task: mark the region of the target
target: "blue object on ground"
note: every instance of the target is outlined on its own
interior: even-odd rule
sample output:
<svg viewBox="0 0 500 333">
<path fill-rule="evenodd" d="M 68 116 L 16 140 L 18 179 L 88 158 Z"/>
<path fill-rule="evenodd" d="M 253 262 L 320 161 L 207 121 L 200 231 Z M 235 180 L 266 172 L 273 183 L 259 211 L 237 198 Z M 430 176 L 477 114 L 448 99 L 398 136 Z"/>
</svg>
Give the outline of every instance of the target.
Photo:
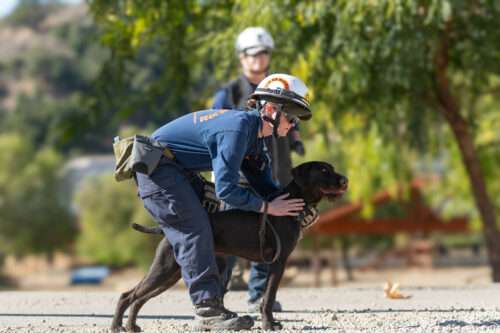
<svg viewBox="0 0 500 333">
<path fill-rule="evenodd" d="M 110 271 L 108 267 L 104 266 L 92 266 L 88 267 L 84 267 L 73 269 L 71 273 L 71 285 L 80 284 L 99 284 L 109 275 Z"/>
</svg>

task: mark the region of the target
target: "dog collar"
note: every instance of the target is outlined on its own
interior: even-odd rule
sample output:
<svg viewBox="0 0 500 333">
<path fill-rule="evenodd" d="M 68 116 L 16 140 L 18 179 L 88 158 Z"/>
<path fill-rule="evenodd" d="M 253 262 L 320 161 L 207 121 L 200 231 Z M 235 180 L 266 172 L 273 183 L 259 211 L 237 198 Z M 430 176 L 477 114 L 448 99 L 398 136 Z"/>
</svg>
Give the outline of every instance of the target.
<svg viewBox="0 0 500 333">
<path fill-rule="evenodd" d="M 299 215 L 295 217 L 296 222 L 300 224 L 301 229 L 305 229 L 308 228 L 318 221 L 319 217 L 319 213 L 316 207 L 312 205 L 306 205 L 303 210 Z"/>
</svg>

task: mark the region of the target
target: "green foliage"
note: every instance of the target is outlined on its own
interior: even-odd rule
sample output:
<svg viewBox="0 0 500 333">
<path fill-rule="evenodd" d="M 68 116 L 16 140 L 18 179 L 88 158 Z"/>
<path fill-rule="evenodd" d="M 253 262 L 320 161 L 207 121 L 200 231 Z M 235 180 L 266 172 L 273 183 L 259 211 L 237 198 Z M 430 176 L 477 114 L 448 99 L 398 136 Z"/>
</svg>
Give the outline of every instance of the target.
<svg viewBox="0 0 500 333">
<path fill-rule="evenodd" d="M 39 149 L 44 146 L 49 145 L 60 151 L 65 151 L 78 148 L 91 151 L 109 149 L 109 143 L 102 142 L 101 133 L 109 134 L 105 123 L 95 127 L 95 131 L 100 134 L 85 131 L 74 123 L 79 117 L 86 117 L 86 112 L 82 108 L 85 104 L 82 95 L 77 93 L 70 95 L 66 95 L 63 99 L 55 98 L 51 95 L 39 93 L 33 96 L 23 95 L 19 96 L 14 110 L 4 112 L 2 121 L 0 124 L 0 131 L 5 132 L 7 131 L 21 133 L 34 144 L 35 148 Z"/>
<path fill-rule="evenodd" d="M 133 230 L 130 226 L 132 222 L 147 225 L 154 225 L 150 217 L 142 205 L 142 201 L 137 198 L 136 188 L 133 182 L 117 183 L 110 174 L 89 179 L 77 194 L 76 202 L 79 208 L 80 224 L 80 234 L 77 244 L 78 253 L 94 262 L 116 266 L 121 266 L 133 263 L 145 266 L 151 263 L 152 254 L 160 238 L 150 235 L 141 234 Z"/>
<path fill-rule="evenodd" d="M 481 135 L 476 124 L 484 123 L 485 109 L 477 105 L 479 100 L 495 86 L 492 80 L 500 71 L 498 59 L 500 35 L 496 22 L 500 14 L 500 8 L 494 0 L 477 2 L 429 0 L 337 1 L 237 1 L 207 2 L 189 1 L 181 3 L 174 1 L 115 1 L 93 0 L 89 4 L 103 30 L 103 42 L 115 52 L 114 63 L 126 64 L 152 42 L 156 45 L 170 71 L 165 75 L 179 87 L 183 96 L 188 96 L 191 104 L 203 106 L 219 84 L 235 74 L 237 61 L 234 52 L 234 40 L 238 32 L 250 25 L 262 25 L 271 32 L 276 43 L 271 71 L 291 72 L 303 78 L 312 90 L 314 116 L 312 122 L 301 127 L 308 144 L 307 159 L 319 158 L 331 161 L 341 170 L 346 170 L 351 180 L 350 199 L 365 201 L 382 188 L 393 188 L 396 183 L 410 179 L 421 172 L 437 172 L 421 164 L 427 160 L 432 166 L 444 156 L 454 155 L 453 137 L 437 111 L 439 103 L 435 93 L 435 57 L 445 29 L 451 29 L 449 49 L 449 74 L 452 91 L 462 107 L 461 112 L 471 122 L 473 135 Z M 472 203 L 466 175 L 456 179 L 461 185 L 455 194 Z M 436 167 L 448 167 L 460 172 L 459 162 Z"/>
<path fill-rule="evenodd" d="M 47 54 L 44 52 L 35 52 L 30 55 L 26 66 L 27 70 L 26 76 L 34 77 L 45 82 L 50 82 L 51 86 L 50 89 L 53 94 L 57 96 L 66 95 L 72 92 L 79 91 L 84 91 L 88 89 L 88 82 L 85 82 L 84 73 L 80 73 L 80 68 L 76 62 L 78 60 L 67 56 L 54 54 Z"/>
<path fill-rule="evenodd" d="M 23 53 L 13 59 L 0 59 L 0 102 L 18 100 L 12 109 L 0 109 L 0 132 L 14 131 L 33 142 L 34 147 L 14 144 L 22 153 L 11 155 L 2 154 L 4 169 L 0 173 L 0 184 L 8 184 L 12 174 L 24 169 L 26 156 L 37 156 L 38 150 L 50 145 L 61 151 L 109 151 L 111 138 L 128 125 L 152 128 L 191 110 L 206 107 L 216 88 L 236 75 L 238 68 L 233 43 L 238 32 L 250 25 L 262 25 L 272 33 L 277 46 L 273 54 L 271 72 L 289 72 L 302 78 L 312 90 L 314 119 L 300 128 L 308 150 L 305 158 L 294 157 L 296 163 L 306 160 L 327 160 L 351 179 L 347 199 L 368 201 L 375 192 L 389 188 L 423 173 L 439 173 L 444 182 L 429 184 L 426 193 L 432 204 L 446 216 L 468 214 L 479 225 L 467 173 L 453 135 L 437 112 L 438 102 L 435 92 L 435 56 L 445 30 L 450 30 L 448 74 L 452 91 L 472 133 L 490 195 L 500 214 L 500 181 L 496 175 L 500 162 L 499 138 L 500 31 L 497 27 L 500 7 L 496 1 L 389 0 L 373 1 L 328 0 L 308 1 L 257 1 L 235 0 L 214 1 L 90 0 L 89 5 L 98 27 L 86 19 L 45 28 L 43 36 L 53 38 L 63 46 L 53 50 L 41 49 Z M 36 33 L 51 12 L 63 7 L 53 1 L 24 0 L 4 24 L 29 27 Z M 123 263 L 139 260 L 128 250 L 94 253 L 100 246 L 89 246 L 81 248 L 96 260 Z M 129 218 L 116 224 L 124 233 L 135 214 L 144 213 L 144 209 L 120 207 Z M 33 91 L 11 95 L 19 83 L 34 87 Z M 98 222 L 109 219 L 105 215 L 90 218 L 98 229 Z M 100 244 L 97 233 L 83 243 Z M 376 213 L 373 207 L 365 205 L 365 216 Z M 17 200 L 35 200 L 26 194 L 19 195 Z M 98 35 L 108 49 L 104 50 L 97 42 Z"/>
<path fill-rule="evenodd" d="M 301 125 L 302 134 L 307 143 L 307 160 L 320 159 L 329 161 L 350 178 L 349 199 L 367 201 L 375 193 L 422 173 L 439 172 L 445 182 L 430 186 L 428 196 L 445 214 L 468 213 L 477 221 L 466 172 L 453 136 L 437 113 L 438 101 L 435 94 L 435 55 L 445 29 L 450 29 L 449 74 L 451 88 L 474 137 L 488 189 L 500 211 L 500 182 L 496 176 L 499 164 L 498 137 L 498 99 L 500 31 L 497 27 L 500 8 L 495 1 L 440 1 L 436 0 L 328 1 L 136 1 L 93 0 L 88 2 L 102 33 L 101 40 L 110 50 L 109 55 L 93 42 L 97 31 L 92 25 L 68 24 L 50 29 L 46 33 L 71 46 L 71 52 L 53 54 L 34 52 L 9 62 L 1 62 L 0 71 L 12 79 L 36 76 L 42 82 L 33 94 L 18 98 L 18 106 L 11 112 L 0 111 L 1 130 L 14 129 L 36 142 L 37 148 L 49 143 L 64 151 L 75 149 L 104 151 L 121 125 L 156 126 L 193 109 L 205 107 L 216 88 L 237 73 L 237 60 L 234 53 L 234 40 L 238 32 L 249 25 L 262 25 L 274 35 L 276 43 L 271 72 L 292 72 L 304 79 L 312 89 L 314 118 L 310 123 Z M 6 99 L 9 89 L 2 83 L 2 95 Z M 373 207 L 366 206 L 365 215 L 374 213 Z M 128 255 L 117 261 L 124 262 L 133 259 Z M 29 18 L 18 22 L 31 22 Z"/>
<path fill-rule="evenodd" d="M 43 33 L 35 26 L 29 24 L 17 16 L 17 12 L 30 11 L 35 15 L 40 15 L 40 20 L 50 19 L 54 16 L 64 16 L 64 6 L 57 1 L 38 1 L 30 0 L 21 2 L 17 8 L 4 22 L 0 29 L 8 29 L 16 41 L 22 37 L 21 31 L 25 31 L 26 47 L 34 47 L 27 52 L 19 52 L 8 57 L 0 59 L 0 72 L 2 76 L 2 91 L 0 102 L 10 100 L 8 108 L 0 110 L 0 131 L 9 131 L 23 133 L 35 143 L 37 149 L 47 144 L 55 147 L 59 150 L 66 151 L 77 149 L 85 151 L 101 151 L 108 150 L 110 141 L 105 142 L 116 130 L 117 126 L 112 127 L 109 120 L 114 113 L 108 111 L 105 118 L 96 119 L 88 116 L 93 94 L 92 82 L 99 73 L 101 65 L 108 53 L 97 41 L 97 30 L 85 17 L 69 22 L 44 26 Z M 17 48 L 18 42 L 13 42 L 13 50 Z"/>
<path fill-rule="evenodd" d="M 1 134 L 0 139 L 0 163 L 3 167 L 0 171 L 0 232 L 2 239 L 1 249 L 7 253 L 18 255 L 24 255 L 29 253 L 50 254 L 59 249 L 66 251 L 76 235 L 76 230 L 73 218 L 59 196 L 59 178 L 58 171 L 62 161 L 61 157 L 52 149 L 43 149 L 37 152 L 26 138 L 16 134 Z"/>
<path fill-rule="evenodd" d="M 153 2 L 131 1 L 122 6 L 108 1 L 91 1 L 91 7 L 104 30 L 103 41 L 115 51 L 117 56 L 116 63 L 130 65 L 136 62 L 134 56 L 148 50 L 161 52 L 165 65 L 172 71 L 166 74 L 178 86 L 184 86 L 184 81 L 179 82 L 178 78 L 188 78 L 191 86 L 196 88 L 196 95 L 187 85 L 181 95 L 190 97 L 191 104 L 204 106 L 209 103 L 202 101 L 209 98 L 217 86 L 235 74 L 236 60 L 234 49 L 234 39 L 238 32 L 248 25 L 263 25 L 271 31 L 276 40 L 277 48 L 273 56 L 273 71 L 291 71 L 312 85 L 315 120 L 311 125 L 306 124 L 302 126 L 304 138 L 309 136 L 307 159 L 321 159 L 330 161 L 357 181 L 351 185 L 351 198 L 367 198 L 382 186 L 390 186 L 408 174 L 406 164 L 398 162 L 399 155 L 386 158 L 400 147 L 394 145 L 393 149 L 382 153 L 376 150 L 391 144 L 389 139 L 379 139 L 383 126 L 371 125 L 375 133 L 367 138 L 362 132 L 370 125 L 365 117 L 355 120 L 346 118 L 336 126 L 332 122 L 333 107 L 336 94 L 329 78 L 319 80 L 314 66 L 325 60 L 321 43 L 315 41 L 312 25 L 316 24 L 315 19 L 326 19 L 320 15 L 326 5 L 308 5 L 298 2 L 283 3 L 271 2 L 223 2 L 216 5 L 212 3 L 187 2 L 182 5 L 172 1 L 159 6 Z M 354 133 L 358 133 L 354 144 L 350 133 L 342 134 L 344 125 L 352 129 L 352 122 L 356 122 Z M 153 99 L 146 86 L 142 85 L 143 94 L 131 94 Z M 312 46 L 299 53 L 296 43 L 308 44 Z M 124 96 L 120 103 L 127 104 L 136 97 Z M 173 52 L 183 53 L 182 59 L 168 57 Z M 133 29 L 134 24 L 141 27 L 142 39 Z M 324 135 L 324 139 L 313 136 L 312 132 Z M 189 66 L 178 65 L 178 61 L 189 62 Z M 134 75 L 129 75 L 130 81 L 134 82 Z M 150 48 L 150 43 L 155 43 L 155 49 Z M 126 116 L 130 112 L 124 111 L 121 115 Z M 164 110 L 172 115 L 173 110 Z M 338 139 L 332 143 L 332 136 Z M 117 67 L 122 75 L 122 67 Z M 367 152 L 369 146 L 373 151 Z M 323 153 L 315 152 L 317 148 Z M 165 22 L 176 22 L 171 25 Z M 203 20 L 198 19 L 203 14 Z M 321 39 L 322 34 L 316 36 Z"/>
<path fill-rule="evenodd" d="M 105 64 L 100 78 L 111 84 L 102 87 L 102 92 L 93 111 L 101 116 L 111 107 L 119 110 L 118 117 L 122 120 L 131 120 L 142 126 L 147 125 L 145 118 L 159 125 L 175 117 L 191 111 L 194 104 L 198 109 L 206 106 L 206 87 L 214 82 L 209 78 L 212 74 L 213 60 L 209 58 L 210 50 L 203 48 L 202 42 L 208 42 L 212 26 L 227 28 L 226 22 L 230 22 L 231 18 L 216 10 L 211 12 L 210 7 L 224 11 L 227 6 L 226 2 L 218 3 L 205 3 L 197 1 L 165 1 L 161 3 L 130 1 L 124 3 L 104 1 L 91 1 L 90 6 L 103 31 L 101 41 L 113 51 L 113 57 Z M 208 35 L 199 33 L 204 30 Z M 205 60 L 200 59 L 204 56 L 208 56 Z"/>
</svg>

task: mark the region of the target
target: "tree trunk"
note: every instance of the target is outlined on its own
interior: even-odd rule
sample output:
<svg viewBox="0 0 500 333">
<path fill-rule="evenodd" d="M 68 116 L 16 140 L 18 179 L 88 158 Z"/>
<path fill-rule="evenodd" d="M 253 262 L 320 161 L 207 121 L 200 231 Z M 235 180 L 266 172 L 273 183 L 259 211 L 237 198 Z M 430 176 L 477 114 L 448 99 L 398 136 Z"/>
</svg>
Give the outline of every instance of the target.
<svg viewBox="0 0 500 333">
<path fill-rule="evenodd" d="M 460 113 L 458 104 L 455 98 L 451 93 L 447 75 L 448 59 L 449 35 L 451 28 L 451 22 L 448 22 L 442 36 L 441 43 L 438 48 L 435 58 L 435 76 L 436 92 L 440 107 L 440 111 L 449 124 L 456 138 L 461 154 L 470 182 L 476 205 L 481 217 L 483 225 L 483 231 L 487 249 L 490 264 L 492 271 L 492 278 L 494 282 L 500 282 L 500 232 L 497 227 L 495 213 L 495 209 L 488 195 L 483 175 L 480 168 L 480 165 L 467 122 Z"/>
<path fill-rule="evenodd" d="M 53 267 L 54 263 L 54 252 L 52 251 L 50 251 L 46 253 L 46 260 L 49 267 Z"/>
</svg>

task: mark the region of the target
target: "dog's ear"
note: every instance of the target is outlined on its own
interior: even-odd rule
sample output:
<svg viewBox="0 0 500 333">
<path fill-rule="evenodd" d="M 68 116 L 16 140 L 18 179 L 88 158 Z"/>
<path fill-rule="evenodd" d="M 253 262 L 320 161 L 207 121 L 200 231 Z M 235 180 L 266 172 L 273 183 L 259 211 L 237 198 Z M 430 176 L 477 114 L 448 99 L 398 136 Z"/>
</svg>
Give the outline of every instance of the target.
<svg viewBox="0 0 500 333">
<path fill-rule="evenodd" d="M 303 187 L 307 186 L 306 181 L 308 179 L 307 175 L 307 171 L 309 168 L 307 167 L 307 163 L 304 163 L 300 165 L 294 168 L 293 168 L 291 172 L 294 180 L 299 186 Z"/>
</svg>

